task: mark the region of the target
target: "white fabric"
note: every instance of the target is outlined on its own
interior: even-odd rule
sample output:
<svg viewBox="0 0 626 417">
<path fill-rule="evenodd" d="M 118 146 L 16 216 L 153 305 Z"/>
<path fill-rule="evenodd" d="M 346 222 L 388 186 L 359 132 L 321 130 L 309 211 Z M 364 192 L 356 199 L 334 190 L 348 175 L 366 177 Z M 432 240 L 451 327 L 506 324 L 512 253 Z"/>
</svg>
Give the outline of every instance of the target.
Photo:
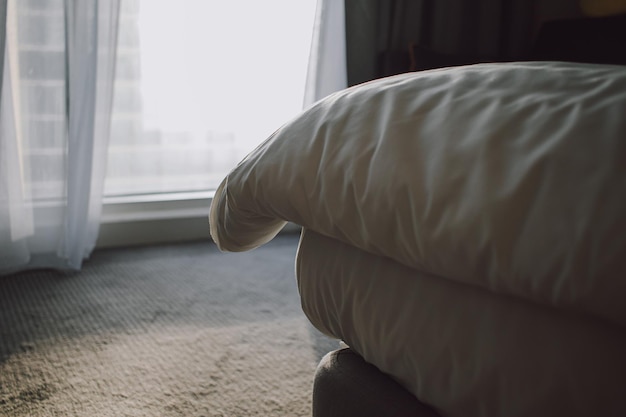
<svg viewBox="0 0 626 417">
<path fill-rule="evenodd" d="M 213 199 L 210 217 L 212 237 L 223 251 L 249 250 L 270 240 L 288 220 L 375 254 L 386 256 L 412 268 L 498 292 L 595 315 L 626 326 L 626 182 L 626 67 L 542 62 L 479 65 L 406 74 L 372 82 L 335 93 L 281 128 L 247 157 L 226 177 Z"/>
<path fill-rule="evenodd" d="M 445 417 L 466 417 L 617 416 L 626 415 L 626 355 L 626 333 L 622 327 L 493 293 L 473 286 L 457 283 L 406 267 L 388 258 L 373 255 L 305 229 L 298 249 L 297 274 L 303 310 L 314 325 L 324 333 L 343 340 L 368 361 L 393 377 L 423 402 L 432 406 Z"/>
<path fill-rule="evenodd" d="M 15 0 L 9 0 L 6 23 L 7 37 L 2 79 L 0 150 L 0 274 L 35 267 L 78 269 L 94 247 L 98 231 L 105 166 L 113 82 L 119 1 L 69 0 L 49 5 L 33 14 L 31 8 L 39 6 Z"/>
<path fill-rule="evenodd" d="M 313 31 L 308 69 L 305 88 L 304 104 L 305 108 L 330 94 L 347 87 L 347 74 L 345 28 L 345 7 L 343 1 L 327 0 L 317 0 L 316 15 Z"/>
</svg>

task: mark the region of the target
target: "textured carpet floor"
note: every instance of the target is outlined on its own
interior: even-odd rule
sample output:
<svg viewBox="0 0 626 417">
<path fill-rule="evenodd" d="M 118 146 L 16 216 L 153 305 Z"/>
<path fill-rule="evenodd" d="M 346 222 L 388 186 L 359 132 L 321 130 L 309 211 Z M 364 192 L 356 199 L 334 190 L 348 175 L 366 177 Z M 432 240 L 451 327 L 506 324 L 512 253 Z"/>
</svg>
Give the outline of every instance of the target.
<svg viewBox="0 0 626 417">
<path fill-rule="evenodd" d="M 301 311 L 294 274 L 297 235 L 281 235 L 269 244 L 252 252 L 237 254 L 220 254 L 213 244 L 207 242 L 143 248 L 96 251 L 80 273 L 64 274 L 48 271 L 30 272 L 0 278 L 0 416 L 310 416 L 313 373 L 320 358 L 339 344 L 312 328 Z"/>
</svg>

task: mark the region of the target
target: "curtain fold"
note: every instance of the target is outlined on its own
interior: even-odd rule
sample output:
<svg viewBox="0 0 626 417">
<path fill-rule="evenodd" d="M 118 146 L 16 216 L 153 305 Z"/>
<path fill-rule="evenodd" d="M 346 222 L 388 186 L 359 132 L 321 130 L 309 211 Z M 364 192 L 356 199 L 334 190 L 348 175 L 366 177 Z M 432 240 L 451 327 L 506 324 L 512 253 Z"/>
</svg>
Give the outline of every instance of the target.
<svg viewBox="0 0 626 417">
<path fill-rule="evenodd" d="M 2 79 L 4 64 L 4 52 L 5 48 L 6 28 L 6 18 L 7 4 L 7 0 L 0 0 L 0 98 L 2 91 Z"/>
<path fill-rule="evenodd" d="M 0 111 L 0 274 L 32 268 L 78 269 L 94 247 L 98 232 L 109 132 L 120 0 L 66 0 L 62 2 L 25 2 L 9 0 L 5 18 L 2 23 L 6 31 Z"/>
<path fill-rule="evenodd" d="M 304 104 L 305 108 L 326 96 L 347 87 L 346 55 L 344 2 L 335 0 L 318 0 L 317 3 L 315 20 L 305 88 Z"/>
</svg>

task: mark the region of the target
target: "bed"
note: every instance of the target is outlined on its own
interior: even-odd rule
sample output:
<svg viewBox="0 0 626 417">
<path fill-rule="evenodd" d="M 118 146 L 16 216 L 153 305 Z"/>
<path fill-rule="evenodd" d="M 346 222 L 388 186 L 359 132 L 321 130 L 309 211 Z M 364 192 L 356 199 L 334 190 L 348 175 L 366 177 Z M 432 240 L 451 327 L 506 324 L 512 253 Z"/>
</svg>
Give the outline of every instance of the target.
<svg viewBox="0 0 626 417">
<path fill-rule="evenodd" d="M 217 190 L 210 211 L 211 236 L 222 251 L 249 251 L 271 240 L 289 221 L 302 227 L 296 272 L 303 310 L 315 328 L 346 343 L 351 349 L 443 417 L 488 417 L 626 415 L 626 183 L 626 66 L 533 61 L 469 65 L 403 74 L 365 83 L 330 95 L 284 125 L 233 169 Z"/>
</svg>

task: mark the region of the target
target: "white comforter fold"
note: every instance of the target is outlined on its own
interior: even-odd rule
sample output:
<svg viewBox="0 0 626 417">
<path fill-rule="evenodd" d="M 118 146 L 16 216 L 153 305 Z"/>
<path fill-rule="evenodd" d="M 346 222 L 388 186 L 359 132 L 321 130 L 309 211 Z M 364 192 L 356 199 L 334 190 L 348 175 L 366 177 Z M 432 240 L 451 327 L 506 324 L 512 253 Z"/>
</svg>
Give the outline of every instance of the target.
<svg viewBox="0 0 626 417">
<path fill-rule="evenodd" d="M 210 216 L 211 235 L 222 250 L 237 251 L 250 249 L 270 241 L 288 220 L 377 255 L 386 256 L 412 268 L 502 293 L 592 314 L 626 326 L 626 173 L 626 67 L 532 62 L 528 63 L 485 64 L 402 75 L 379 80 L 336 93 L 290 121 L 242 161 L 226 178 L 214 196 Z"/>
<path fill-rule="evenodd" d="M 598 320 L 578 317 L 558 310 L 439 278 L 404 266 L 388 258 L 371 254 L 303 228 L 296 263 L 298 287 L 303 311 L 317 329 L 346 343 L 367 361 L 394 378 L 421 401 L 435 408 L 441 416 L 458 417 L 626 416 L 626 332 L 618 325 L 599 325 Z"/>
</svg>

